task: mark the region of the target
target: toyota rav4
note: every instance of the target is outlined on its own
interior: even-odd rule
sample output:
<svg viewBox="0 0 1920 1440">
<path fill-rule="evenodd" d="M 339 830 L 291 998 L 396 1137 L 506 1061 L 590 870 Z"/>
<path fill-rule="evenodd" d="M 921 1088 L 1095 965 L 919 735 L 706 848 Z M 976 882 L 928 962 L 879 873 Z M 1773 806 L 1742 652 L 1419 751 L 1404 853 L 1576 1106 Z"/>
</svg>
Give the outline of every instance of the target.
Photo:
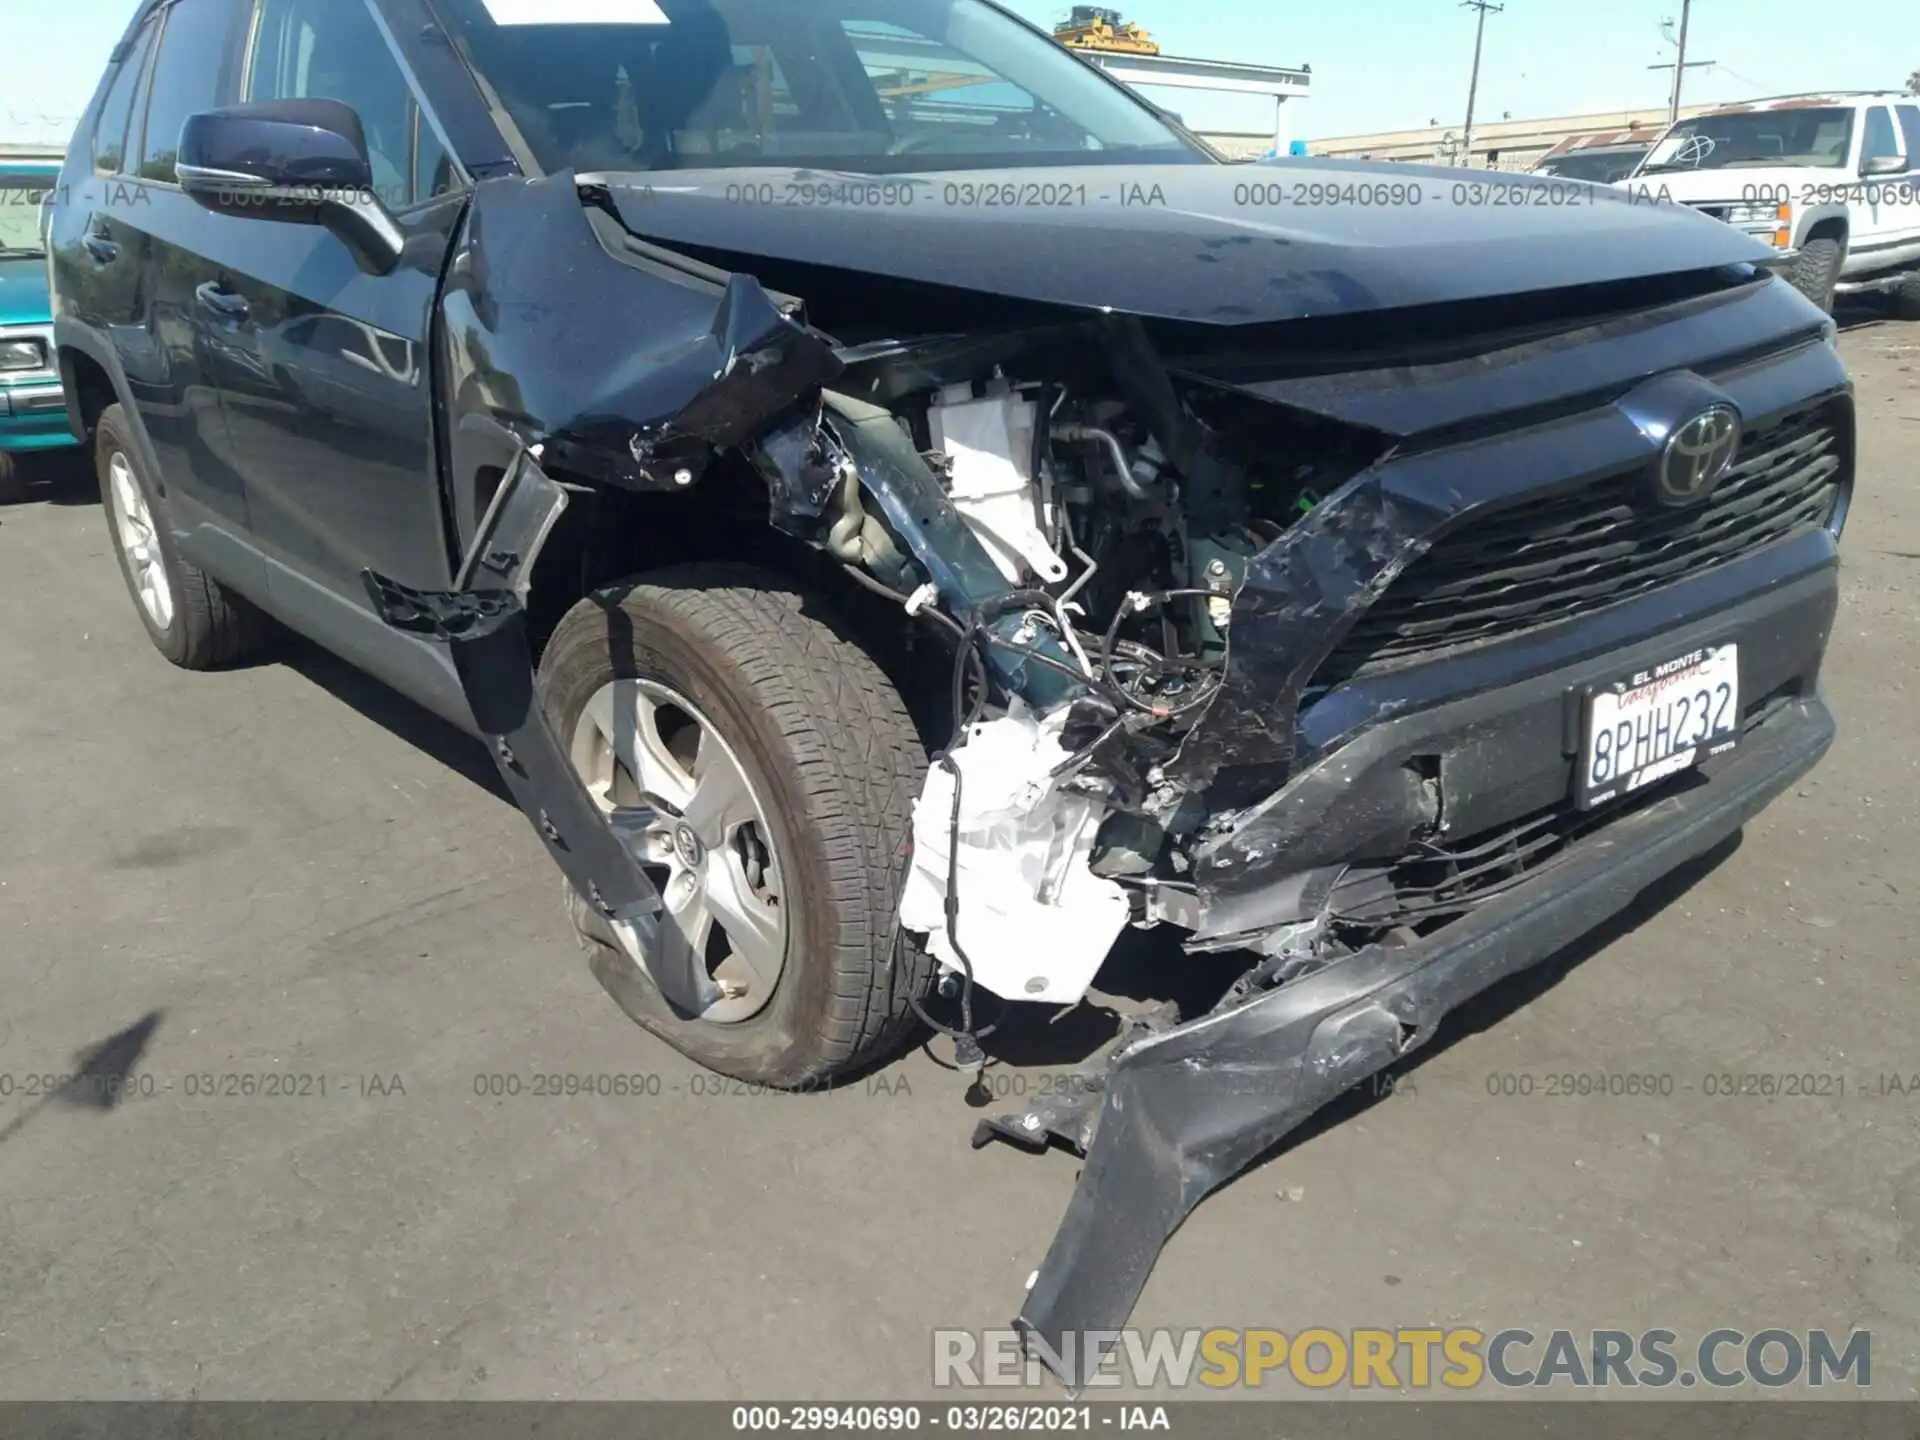
<svg viewBox="0 0 1920 1440">
<path fill-rule="evenodd" d="M 1144 1009 L 1076 1089 L 981 1133 L 1085 1151 L 1083 1178 L 1021 1316 L 1040 1344 L 1122 1321 L 1179 1219 L 1321 1104 L 1425 1042 L 1450 1007 L 1588 931 L 1660 875 L 1715 846 L 1818 761 L 1834 732 L 1819 685 L 1853 465 L 1853 401 L 1827 316 L 1761 267 L 1769 248 L 1719 221 L 1596 185 L 1583 206 L 1521 204 L 1545 181 L 1509 176 L 1510 205 L 1462 200 L 1457 171 L 1305 161 L 1229 167 L 1128 91 L 987 0 L 146 0 L 80 126 L 52 221 L 56 352 L 76 430 L 94 445 L 114 541 L 141 622 L 165 657 L 189 669 L 237 662 L 286 625 L 480 736 L 554 862 L 598 980 L 632 1018 L 726 1075 L 800 1089 L 882 1062 L 923 1024 L 949 1031 L 966 1066 L 1002 1006 L 1079 1004 L 1127 927 L 1168 927 L 1167 980 L 1205 955 L 1237 957 L 1218 1003 Z"/>
</svg>

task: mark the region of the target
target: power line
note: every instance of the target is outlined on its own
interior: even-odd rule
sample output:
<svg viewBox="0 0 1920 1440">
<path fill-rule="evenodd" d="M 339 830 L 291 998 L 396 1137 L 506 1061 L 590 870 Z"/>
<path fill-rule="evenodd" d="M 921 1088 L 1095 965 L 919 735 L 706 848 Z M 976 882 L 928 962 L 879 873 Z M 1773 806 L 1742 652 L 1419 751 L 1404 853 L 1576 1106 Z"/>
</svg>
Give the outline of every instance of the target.
<svg viewBox="0 0 1920 1440">
<path fill-rule="evenodd" d="M 1477 85 L 1481 62 L 1485 21 L 1487 12 L 1502 13 L 1505 5 L 1492 3 L 1488 0 L 1460 0 L 1463 7 L 1477 10 L 1476 36 L 1467 107 L 1461 147 L 1462 163 L 1471 167 L 1474 113 L 1477 96 Z"/>
<path fill-rule="evenodd" d="M 1703 62 L 1710 66 L 1716 66 L 1722 72 L 1761 93 L 1773 93 L 1781 88 L 1768 82 L 1763 82 L 1741 73 L 1722 63 L 1712 62 Z"/>
<path fill-rule="evenodd" d="M 1741 72 L 1722 62 L 1695 62 L 1700 65 L 1715 69 L 1760 93 L 1777 93 L 1783 88 L 1770 81 L 1762 81 Z M 1669 18 L 1660 23 L 1659 30 L 1665 44 L 1671 47 L 1678 46 L 1673 30 L 1674 22 Z"/>
</svg>

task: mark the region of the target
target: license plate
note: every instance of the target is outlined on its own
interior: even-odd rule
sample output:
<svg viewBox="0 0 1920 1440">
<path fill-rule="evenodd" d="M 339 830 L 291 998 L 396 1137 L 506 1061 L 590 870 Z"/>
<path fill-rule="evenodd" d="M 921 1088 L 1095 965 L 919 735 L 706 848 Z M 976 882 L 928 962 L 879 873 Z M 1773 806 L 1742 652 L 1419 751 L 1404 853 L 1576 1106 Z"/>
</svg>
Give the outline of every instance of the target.
<svg viewBox="0 0 1920 1440">
<path fill-rule="evenodd" d="M 1615 801 L 1736 747 L 1741 727 L 1737 645 L 1730 644 L 1696 651 L 1607 686 L 1594 687 L 1587 692 L 1585 737 L 1576 784 L 1576 803 L 1584 809 Z"/>
</svg>

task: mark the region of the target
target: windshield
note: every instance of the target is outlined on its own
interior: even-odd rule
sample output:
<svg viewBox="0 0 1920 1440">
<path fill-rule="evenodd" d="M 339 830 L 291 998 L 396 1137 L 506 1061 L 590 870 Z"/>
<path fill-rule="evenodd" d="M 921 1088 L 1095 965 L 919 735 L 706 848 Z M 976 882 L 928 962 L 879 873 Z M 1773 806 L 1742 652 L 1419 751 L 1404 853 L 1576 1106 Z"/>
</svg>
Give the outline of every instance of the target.
<svg viewBox="0 0 1920 1440">
<path fill-rule="evenodd" d="M 1613 149 L 1571 153 L 1542 162 L 1537 168 L 1537 173 L 1559 178 L 1611 183 L 1626 177 L 1646 153 L 1645 147 L 1620 150 Z"/>
<path fill-rule="evenodd" d="M 44 174 L 25 174 L 0 172 L 0 252 L 15 258 L 24 255 L 43 255 L 41 240 L 42 201 L 55 184 L 55 177 Z"/>
<path fill-rule="evenodd" d="M 544 170 L 645 170 L 766 165 L 809 166 L 866 172 L 1100 163 L 1113 160 L 1204 163 L 1207 159 L 1146 105 L 1044 37 L 982 0 L 435 0 Z"/>
<path fill-rule="evenodd" d="M 1844 167 L 1850 154 L 1854 111 L 1844 107 L 1817 107 L 1703 116 L 1677 123 L 1654 148 L 1640 174 L 1690 170 L 1767 167 Z"/>
</svg>

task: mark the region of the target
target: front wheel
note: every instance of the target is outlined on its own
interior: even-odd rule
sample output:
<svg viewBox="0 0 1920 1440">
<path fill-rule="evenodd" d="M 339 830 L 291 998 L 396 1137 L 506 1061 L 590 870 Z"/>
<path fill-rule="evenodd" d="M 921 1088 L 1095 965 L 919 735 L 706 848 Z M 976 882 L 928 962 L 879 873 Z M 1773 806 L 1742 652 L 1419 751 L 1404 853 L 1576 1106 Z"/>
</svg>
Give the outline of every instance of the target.
<svg viewBox="0 0 1920 1440">
<path fill-rule="evenodd" d="M 565 616 L 543 655 L 539 679 L 546 712 L 583 781 L 659 887 L 676 926 L 669 943 L 687 943 L 704 962 L 718 996 L 700 1015 L 677 1014 L 647 976 L 647 960 L 567 889 L 574 920 L 599 980 L 629 1016 L 708 1068 L 743 1081 L 788 1089 L 828 1082 L 887 1057 L 913 1030 L 912 1005 L 929 987 L 930 961 L 894 924 L 910 841 L 912 805 L 926 772 L 926 755 L 899 695 L 873 660 L 825 615 L 819 603 L 771 573 L 730 565 L 689 565 L 649 575 L 590 597 Z"/>
<path fill-rule="evenodd" d="M 1900 319 L 1920 321 L 1920 268 L 1907 274 L 1893 293 L 1894 314 Z"/>
<path fill-rule="evenodd" d="M 1816 238 L 1806 242 L 1795 259 L 1787 278 L 1790 284 L 1823 310 L 1832 313 L 1835 290 L 1844 260 L 1844 249 L 1839 241 L 1831 238 Z"/>
</svg>

